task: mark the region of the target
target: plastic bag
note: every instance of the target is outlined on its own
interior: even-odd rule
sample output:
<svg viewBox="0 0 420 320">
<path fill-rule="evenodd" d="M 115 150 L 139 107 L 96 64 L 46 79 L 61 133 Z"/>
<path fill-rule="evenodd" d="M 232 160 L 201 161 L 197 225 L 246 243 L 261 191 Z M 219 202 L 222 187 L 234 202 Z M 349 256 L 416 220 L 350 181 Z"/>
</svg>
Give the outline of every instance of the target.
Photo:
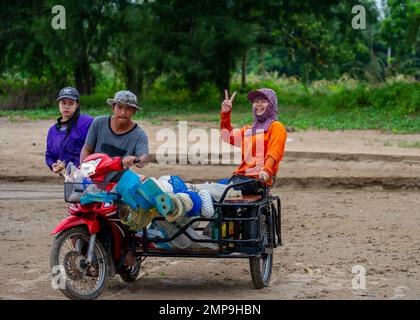
<svg viewBox="0 0 420 320">
<path fill-rule="evenodd" d="M 64 175 L 65 179 L 65 182 L 81 182 L 85 181 L 83 180 L 89 177 L 84 174 L 83 174 L 81 170 L 75 166 L 72 162 L 69 162 L 66 167 Z"/>
<path fill-rule="evenodd" d="M 217 183 L 206 183 L 204 184 L 190 184 L 189 187 L 190 187 L 192 191 L 194 191 L 198 192 L 202 190 L 206 190 L 210 192 L 211 195 L 214 200 L 219 201 L 223 194 L 223 193 L 227 187 L 228 186 L 223 184 Z M 230 189 L 226 196 L 226 199 L 242 197 L 242 193 L 238 190 Z"/>
<path fill-rule="evenodd" d="M 214 208 L 212 197 L 210 191 L 206 190 L 200 190 L 198 193 L 199 197 L 200 197 L 202 202 L 201 211 L 201 215 L 206 218 L 211 218 L 214 214 L 215 211 Z"/>
<path fill-rule="evenodd" d="M 66 167 L 64 172 L 65 182 L 74 182 L 73 179 L 74 173 L 77 168 L 72 162 L 69 162 Z"/>
<path fill-rule="evenodd" d="M 93 190 L 94 186 L 88 177 L 84 176 L 80 170 L 71 162 L 69 162 L 66 167 L 64 174 L 65 182 L 65 198 L 67 202 L 76 203 L 80 202 L 80 198 L 86 193 L 86 190 L 88 187 L 90 192 L 94 193 Z"/>
<path fill-rule="evenodd" d="M 174 191 L 173 187 L 170 183 L 169 184 L 170 176 L 166 175 L 168 176 L 162 176 L 157 180 L 161 189 L 167 192 L 173 193 Z"/>
</svg>

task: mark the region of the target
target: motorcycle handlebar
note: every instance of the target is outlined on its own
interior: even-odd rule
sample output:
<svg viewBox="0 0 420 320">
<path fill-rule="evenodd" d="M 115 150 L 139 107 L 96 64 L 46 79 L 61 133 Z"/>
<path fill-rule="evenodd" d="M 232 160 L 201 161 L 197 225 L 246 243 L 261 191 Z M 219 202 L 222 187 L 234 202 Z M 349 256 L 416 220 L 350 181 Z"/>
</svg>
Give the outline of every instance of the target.
<svg viewBox="0 0 420 320">
<path fill-rule="evenodd" d="M 133 160 L 133 163 L 136 164 L 140 163 L 143 161 L 141 159 L 137 158 Z M 121 157 L 121 163 L 123 163 L 124 157 Z"/>
</svg>

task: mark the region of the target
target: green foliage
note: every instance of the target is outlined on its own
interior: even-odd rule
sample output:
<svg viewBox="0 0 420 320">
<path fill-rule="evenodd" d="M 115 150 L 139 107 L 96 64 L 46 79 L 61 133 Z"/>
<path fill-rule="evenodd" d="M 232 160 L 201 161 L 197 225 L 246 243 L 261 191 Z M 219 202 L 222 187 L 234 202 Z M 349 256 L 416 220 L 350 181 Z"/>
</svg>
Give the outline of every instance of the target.
<svg viewBox="0 0 420 320">
<path fill-rule="evenodd" d="M 279 102 L 279 118 L 286 126 L 290 126 L 300 129 L 326 129 L 333 130 L 356 129 L 377 129 L 392 132 L 420 132 L 420 84 L 407 78 L 400 78 L 390 79 L 387 83 L 379 85 L 369 85 L 365 82 L 344 77 L 336 81 L 317 80 L 307 87 L 294 78 L 289 78 L 272 76 L 259 78 L 251 74 L 248 91 L 262 86 L 272 88 L 277 91 Z M 143 111 L 137 112 L 135 118 L 151 121 L 158 126 L 162 120 L 187 120 L 192 121 L 219 122 L 220 99 L 217 88 L 211 84 L 206 84 L 195 94 L 191 94 L 188 90 L 180 88 L 174 89 L 167 89 L 167 79 L 159 79 L 154 87 L 150 88 L 140 101 Z M 106 99 L 112 97 L 114 92 L 99 91 L 92 95 L 81 97 L 82 112 L 96 116 L 111 113 L 111 109 L 106 103 Z M 241 91 L 240 83 L 232 82 L 232 89 L 238 89 L 239 93 L 234 103 L 232 120 L 237 126 L 252 123 L 251 105 L 246 98 L 247 91 Z M 44 119 L 56 117 L 58 112 L 55 104 L 51 108 L 30 110 L 10 111 L 0 111 L 0 116 L 16 117 L 22 115 L 31 119 Z"/>
<path fill-rule="evenodd" d="M 56 113 L 56 95 L 59 89 L 68 85 L 76 86 L 82 94 L 81 102 L 83 109 L 95 115 L 109 111 L 105 101 L 119 90 L 128 89 L 138 94 L 140 103 L 145 109 L 135 117 L 159 121 L 160 117 L 170 117 L 213 120 L 220 106 L 221 94 L 225 88 L 238 91 L 234 111 L 240 124 L 252 121 L 246 96 L 247 92 L 258 87 L 270 87 L 277 91 L 284 120 L 300 128 L 377 128 L 403 130 L 418 130 L 419 103 L 419 83 L 397 79 L 398 75 L 408 75 L 418 80 L 420 76 L 420 4 L 414 0 L 388 0 L 384 17 L 380 19 L 374 0 L 312 1 L 245 0 L 233 1 L 214 1 L 170 0 L 148 1 L 114 0 L 60 1 L 66 9 L 67 30 L 54 30 L 51 26 L 53 0 L 31 1 L 14 1 L 4 0 L 0 7 L 0 109 L 25 109 L 24 113 L 31 117 L 48 117 Z M 360 3 L 366 8 L 368 29 L 364 30 L 351 29 L 352 7 Z M 11 110 L 1 114 L 14 115 Z"/>
<path fill-rule="evenodd" d="M 19 109 L 30 109 L 49 106 L 50 100 L 54 99 L 50 92 L 51 82 L 45 79 L 38 79 L 34 78 L 28 79 L 24 79 L 18 75 L 13 76 L 5 76 L 0 79 L 0 110 Z"/>
<path fill-rule="evenodd" d="M 402 78 L 390 79 L 387 83 L 379 85 L 372 85 L 345 77 L 336 81 L 315 81 L 309 87 L 296 83 L 296 79 L 280 78 L 253 84 L 256 88 L 262 85 L 275 89 L 278 93 L 280 118 L 284 124 L 301 129 L 326 129 L 333 130 L 356 129 L 377 129 L 392 132 L 420 132 L 420 84 L 412 80 Z M 250 123 L 253 119 L 250 115 L 243 117 L 238 113 L 236 120 L 240 124 Z"/>
<path fill-rule="evenodd" d="M 363 83 L 354 88 L 342 88 L 332 93 L 315 95 L 311 100 L 311 104 L 327 111 L 333 112 L 343 110 L 353 111 L 357 109 L 362 110 L 371 108 L 385 112 L 391 112 L 397 115 L 410 115 L 420 111 L 420 84 L 415 82 L 411 83 L 397 83 L 385 84 L 377 86 L 368 86 Z"/>
<path fill-rule="evenodd" d="M 388 73 L 391 74 L 401 73 L 413 75 L 420 77 L 420 15 L 420 2 L 413 0 L 388 0 L 388 13 L 381 26 L 381 37 L 390 51 L 391 55 L 388 59 Z"/>
</svg>

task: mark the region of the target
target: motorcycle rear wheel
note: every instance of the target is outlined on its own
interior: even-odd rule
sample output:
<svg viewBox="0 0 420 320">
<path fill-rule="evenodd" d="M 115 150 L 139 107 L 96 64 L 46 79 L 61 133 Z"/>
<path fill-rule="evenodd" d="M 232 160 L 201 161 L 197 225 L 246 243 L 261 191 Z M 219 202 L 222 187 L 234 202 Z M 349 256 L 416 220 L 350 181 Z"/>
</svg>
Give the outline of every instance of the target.
<svg viewBox="0 0 420 320">
<path fill-rule="evenodd" d="M 130 267 L 124 266 L 122 270 L 120 270 L 119 274 L 123 281 L 128 282 L 126 283 L 134 282 L 137 278 L 140 272 L 141 268 L 141 259 L 137 258 L 136 264 L 134 266 Z"/>
</svg>

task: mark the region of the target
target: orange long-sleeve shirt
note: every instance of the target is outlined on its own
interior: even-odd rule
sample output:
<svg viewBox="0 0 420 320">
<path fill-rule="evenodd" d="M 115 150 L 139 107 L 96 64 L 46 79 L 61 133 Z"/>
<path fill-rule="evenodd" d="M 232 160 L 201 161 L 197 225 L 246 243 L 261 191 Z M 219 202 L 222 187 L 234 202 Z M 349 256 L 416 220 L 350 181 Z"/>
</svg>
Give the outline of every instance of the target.
<svg viewBox="0 0 420 320">
<path fill-rule="evenodd" d="M 234 129 L 231 125 L 231 112 L 226 113 L 221 112 L 221 132 L 222 140 L 235 146 L 241 147 L 242 159 L 234 174 L 245 175 L 254 178 L 258 177 L 261 170 L 263 169 L 271 176 L 276 176 L 278 171 L 279 165 L 284 153 L 285 144 L 287 136 L 287 132 L 283 124 L 278 121 L 274 121 L 270 126 L 267 132 L 252 134 L 250 125 L 245 126 L 241 129 Z M 269 186 L 272 182 L 271 180 L 268 182 Z"/>
</svg>

